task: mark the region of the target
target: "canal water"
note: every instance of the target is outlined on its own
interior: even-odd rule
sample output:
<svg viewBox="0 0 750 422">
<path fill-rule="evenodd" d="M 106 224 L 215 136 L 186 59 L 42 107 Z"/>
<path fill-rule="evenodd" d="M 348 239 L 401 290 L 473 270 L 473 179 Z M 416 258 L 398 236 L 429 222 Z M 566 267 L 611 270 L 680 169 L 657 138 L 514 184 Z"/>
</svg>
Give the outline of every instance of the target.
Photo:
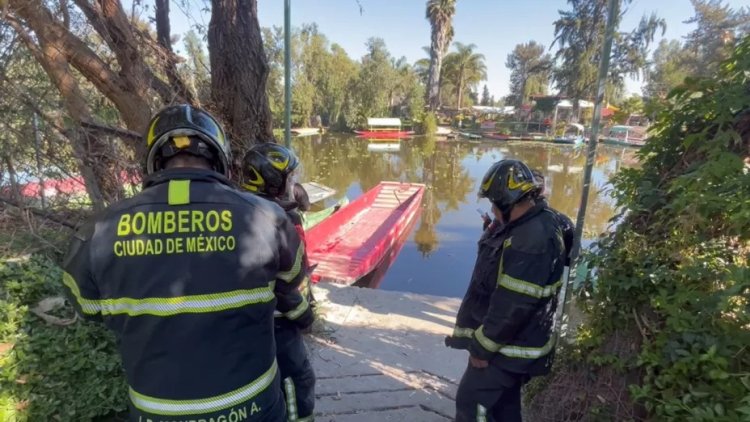
<svg viewBox="0 0 750 422">
<path fill-rule="evenodd" d="M 580 147 L 537 142 L 474 141 L 462 140 L 441 141 L 424 137 L 398 141 L 370 141 L 347 135 L 331 135 L 295 138 L 292 144 L 302 163 L 301 180 L 318 182 L 336 189 L 338 194 L 333 200 L 346 196 L 351 200 L 383 181 L 419 182 L 428 186 L 423 199 L 421 216 L 406 238 L 400 253 L 390 265 L 378 270 L 376 286 L 383 289 L 455 297 L 461 297 L 465 293 L 473 267 L 482 224 L 478 209 L 490 212 L 489 201 L 477 199 L 477 190 L 482 177 L 491 164 L 503 158 L 513 158 L 522 160 L 546 176 L 546 193 L 552 206 L 575 221 L 582 191 L 585 150 Z M 610 218 L 615 214 L 614 202 L 607 193 L 608 179 L 622 168 L 636 166 L 635 150 L 621 147 L 602 146 L 598 150 L 583 237 L 591 238 L 607 230 Z"/>
</svg>

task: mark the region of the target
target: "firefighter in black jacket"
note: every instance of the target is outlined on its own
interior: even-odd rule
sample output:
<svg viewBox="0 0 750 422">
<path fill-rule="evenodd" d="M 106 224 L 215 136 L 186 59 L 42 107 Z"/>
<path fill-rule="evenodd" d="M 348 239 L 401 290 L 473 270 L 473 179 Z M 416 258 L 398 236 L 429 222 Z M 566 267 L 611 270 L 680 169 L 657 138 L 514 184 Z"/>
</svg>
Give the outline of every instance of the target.
<svg viewBox="0 0 750 422">
<path fill-rule="evenodd" d="M 530 170 L 524 163 L 514 160 L 504 160 L 493 164 L 483 179 L 479 193 L 493 204 L 493 212 L 501 225 L 493 230 L 486 230 L 480 241 L 478 257 L 469 287 L 459 310 L 453 335 L 446 338 L 446 345 L 470 351 L 469 364 L 460 383 L 456 398 L 456 421 L 521 421 L 520 395 L 523 384 L 532 376 L 543 375 L 549 372 L 554 352 L 554 336 L 552 332 L 557 293 L 561 283 L 565 254 L 561 229 L 557 216 L 543 201 L 537 201 L 538 187 Z"/>
<path fill-rule="evenodd" d="M 275 333 L 277 349 L 277 359 L 287 404 L 288 421 L 312 421 L 314 413 L 314 401 L 315 375 L 308 357 L 301 331 L 306 329 L 313 323 L 312 300 L 312 295 L 309 277 L 305 277 L 301 287 L 305 307 L 290 313 L 277 312 L 275 320 Z M 294 192 L 299 190 L 293 179 L 293 175 L 299 164 L 298 158 L 291 150 L 274 143 L 262 143 L 254 146 L 247 152 L 242 162 L 243 180 L 242 186 L 249 191 L 278 204 L 286 211 L 304 242 L 304 233 L 301 216 L 298 211 L 300 205 Z M 310 268 L 305 255 L 302 261 L 303 272 L 308 273 Z"/>
<path fill-rule="evenodd" d="M 71 301 L 82 316 L 102 321 L 116 334 L 129 388 L 131 421 L 287 421 L 275 355 L 273 328 L 274 309 L 292 313 L 304 303 L 297 288 L 306 275 L 302 270 L 303 246 L 291 222 L 279 206 L 233 189 L 227 178 L 230 146 L 218 122 L 209 114 L 186 104 L 163 109 L 152 120 L 145 136 L 148 147 L 147 174 L 142 193 L 113 205 L 76 235 L 65 260 L 63 281 Z"/>
</svg>

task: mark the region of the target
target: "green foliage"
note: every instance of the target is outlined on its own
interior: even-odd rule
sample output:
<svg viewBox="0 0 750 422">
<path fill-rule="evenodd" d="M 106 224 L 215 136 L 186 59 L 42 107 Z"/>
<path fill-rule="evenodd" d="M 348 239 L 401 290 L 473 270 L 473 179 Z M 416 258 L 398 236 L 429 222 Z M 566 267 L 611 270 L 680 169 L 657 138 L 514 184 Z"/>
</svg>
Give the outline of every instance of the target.
<svg viewBox="0 0 750 422">
<path fill-rule="evenodd" d="M 443 76 L 446 80 L 445 82 L 453 86 L 456 100 L 456 108 L 459 109 L 466 103 L 465 98 L 478 83 L 486 79 L 486 68 L 484 55 L 474 52 L 476 45 L 472 44 L 464 44 L 457 42 L 454 45 L 456 50 L 448 54 L 445 58 Z"/>
<path fill-rule="evenodd" d="M 688 55 L 685 59 L 685 65 L 690 68 L 691 74 L 695 76 L 711 76 L 715 74 L 720 63 L 729 57 L 737 41 L 749 33 L 750 27 L 750 10 L 745 8 L 733 9 L 722 0 L 691 0 L 694 10 L 694 16 L 685 23 L 690 24 L 695 24 L 695 29 L 686 36 L 685 51 Z"/>
<path fill-rule="evenodd" d="M 30 311 L 41 299 L 61 296 L 61 270 L 48 259 L 40 256 L 0 261 L 0 421 L 40 421 L 65 420 L 88 421 L 100 416 L 126 410 L 127 391 L 114 338 L 102 325 L 80 321 L 68 326 L 50 325 Z M 71 318 L 75 312 L 67 304 L 63 309 L 57 310 L 55 316 L 62 318 Z"/>
<path fill-rule="evenodd" d="M 546 47 L 533 41 L 516 45 L 512 53 L 507 56 L 506 67 L 511 70 L 510 83 L 510 98 L 512 103 L 517 106 L 525 104 L 531 95 L 546 95 L 551 75 L 552 65 L 552 60 L 549 54 L 546 54 Z"/>
<path fill-rule="evenodd" d="M 607 20 L 608 0 L 568 0 L 571 10 L 561 10 L 559 19 L 555 23 L 555 36 L 554 45 L 558 47 L 555 58 L 560 64 L 554 71 L 554 78 L 560 91 L 574 99 L 589 99 L 595 97 L 600 57 L 605 36 L 605 28 Z M 655 15 L 643 17 L 638 26 L 629 32 L 618 31 L 614 36 L 609 75 L 609 83 L 623 86 L 625 75 L 637 76 L 646 65 L 648 48 L 660 28 L 663 32 L 666 28 L 666 23 Z M 631 1 L 627 0 L 621 3 L 627 6 Z M 620 13 L 617 24 L 623 18 Z"/>
<path fill-rule="evenodd" d="M 641 383 L 631 386 L 632 397 L 642 403 L 656 420 L 737 421 L 750 419 L 750 311 L 750 272 L 746 269 L 750 255 L 750 175 L 743 161 L 747 156 L 750 134 L 750 56 L 750 38 L 745 38 L 715 78 L 691 80 L 670 94 L 668 107 L 659 114 L 648 143 L 640 152 L 642 168 L 624 170 L 615 177 L 613 193 L 618 205 L 628 210 L 615 231 L 601 241 L 594 262 L 598 269 L 598 285 L 589 289 L 590 332 L 592 346 L 622 334 L 628 327 L 638 327 L 642 337 L 632 342 L 641 345 L 635 361 L 616 363 L 642 375 Z M 606 367 L 614 363 L 598 362 Z"/>
<path fill-rule="evenodd" d="M 431 112 L 426 113 L 422 122 L 419 128 L 419 133 L 424 134 L 429 136 L 433 136 L 436 134 L 438 125 L 436 114 Z"/>
<path fill-rule="evenodd" d="M 560 100 L 560 98 L 556 97 L 542 97 L 544 98 L 539 98 L 535 100 L 534 110 L 539 111 L 546 114 L 552 113 Z"/>
<path fill-rule="evenodd" d="M 613 118 L 614 121 L 620 124 L 626 124 L 628 119 L 632 115 L 638 115 L 644 112 L 644 104 L 642 98 L 638 96 L 632 96 L 626 99 L 617 105 L 619 109 L 614 113 Z"/>
</svg>

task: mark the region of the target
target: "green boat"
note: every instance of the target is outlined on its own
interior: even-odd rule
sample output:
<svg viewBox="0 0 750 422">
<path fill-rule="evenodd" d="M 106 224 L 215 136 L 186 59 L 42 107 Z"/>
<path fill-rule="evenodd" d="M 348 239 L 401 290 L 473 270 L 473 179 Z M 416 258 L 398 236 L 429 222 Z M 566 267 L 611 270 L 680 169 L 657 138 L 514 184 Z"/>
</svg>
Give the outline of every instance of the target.
<svg viewBox="0 0 750 422">
<path fill-rule="evenodd" d="M 330 216 L 340 208 L 348 204 L 349 202 L 348 198 L 345 197 L 340 200 L 334 205 L 319 211 L 302 213 L 303 225 L 303 229 L 306 231 L 318 224 Z"/>
</svg>

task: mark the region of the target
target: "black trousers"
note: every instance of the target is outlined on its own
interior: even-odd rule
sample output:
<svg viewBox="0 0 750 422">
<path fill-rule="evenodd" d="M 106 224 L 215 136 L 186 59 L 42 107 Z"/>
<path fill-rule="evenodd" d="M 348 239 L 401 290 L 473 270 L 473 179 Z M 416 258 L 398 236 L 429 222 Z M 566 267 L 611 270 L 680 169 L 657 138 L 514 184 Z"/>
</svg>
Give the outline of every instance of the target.
<svg viewBox="0 0 750 422">
<path fill-rule="evenodd" d="M 456 400 L 456 422 L 522 422 L 521 407 L 521 389 L 529 377 L 525 375 L 512 373 L 492 365 L 478 370 L 469 364 L 459 384 Z"/>
<path fill-rule="evenodd" d="M 281 387 L 286 400 L 288 421 L 295 421 L 304 422 L 313 421 L 315 396 L 315 375 L 308 357 L 302 334 L 296 326 L 288 321 L 278 318 L 275 322 L 275 333 L 277 352 L 277 360 L 282 383 Z"/>
</svg>

